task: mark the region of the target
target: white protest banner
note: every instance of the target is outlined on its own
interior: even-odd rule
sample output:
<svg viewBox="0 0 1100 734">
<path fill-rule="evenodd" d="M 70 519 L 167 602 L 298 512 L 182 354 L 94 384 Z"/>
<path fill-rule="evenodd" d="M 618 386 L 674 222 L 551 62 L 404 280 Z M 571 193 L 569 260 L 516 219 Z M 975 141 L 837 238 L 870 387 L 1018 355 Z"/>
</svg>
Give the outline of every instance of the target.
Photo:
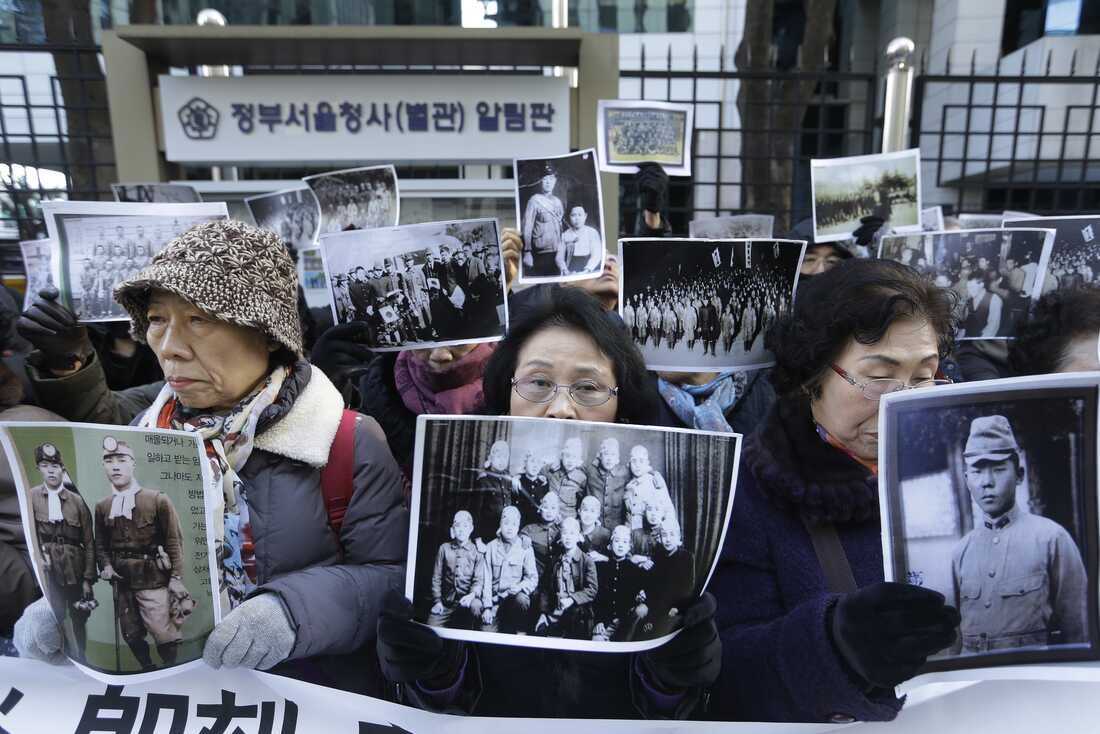
<svg viewBox="0 0 1100 734">
<path fill-rule="evenodd" d="M 262 75 L 228 78 L 161 76 L 159 86 L 166 159 L 175 162 L 306 162 L 448 160 L 498 160 L 562 153 L 569 151 L 570 95 L 568 77 L 485 75 L 333 75 L 329 76 Z"/>
<path fill-rule="evenodd" d="M 838 731 L 835 724 L 759 723 L 482 718 L 437 714 L 255 671 L 198 669 L 144 684 L 111 687 L 83 675 L 71 666 L 52 666 L 40 662 L 0 657 L 0 732 L 7 734 L 69 734 L 163 732 L 197 733 L 288 734 L 323 732 L 327 734 L 515 734 L 555 734 L 597 731 L 601 734 L 642 734 L 688 731 L 703 734 L 821 734 Z M 910 687 L 905 707 L 893 722 L 856 723 L 844 730 L 870 734 L 914 734 L 991 731 L 1001 734 L 1031 734 L 1056 729 L 1059 734 L 1093 733 L 1100 714 L 1100 687 L 1095 664 L 1066 664 L 1055 666 L 1011 667 L 981 671 L 991 679 L 979 682 L 965 680 Z"/>
</svg>

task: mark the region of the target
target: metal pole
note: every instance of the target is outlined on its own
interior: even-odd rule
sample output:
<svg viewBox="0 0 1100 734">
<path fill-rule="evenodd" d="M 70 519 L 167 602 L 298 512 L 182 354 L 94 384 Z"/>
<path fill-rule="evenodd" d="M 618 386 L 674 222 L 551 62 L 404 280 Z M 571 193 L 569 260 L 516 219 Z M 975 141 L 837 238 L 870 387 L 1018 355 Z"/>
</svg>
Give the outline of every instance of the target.
<svg viewBox="0 0 1100 734">
<path fill-rule="evenodd" d="M 899 37 L 892 40 L 888 45 L 885 53 L 888 66 L 884 104 L 883 119 L 882 152 L 885 153 L 907 149 L 908 141 L 908 133 L 912 103 L 914 41 L 905 37 Z"/>
<path fill-rule="evenodd" d="M 200 11 L 196 18 L 196 24 L 200 26 L 216 26 L 223 27 L 227 25 L 227 21 L 223 14 L 217 10 L 208 8 Z M 225 65 L 212 66 L 200 65 L 197 70 L 200 77 L 211 78 L 226 78 L 231 76 L 230 67 Z M 233 181 L 237 180 L 237 169 L 233 167 L 212 166 L 211 173 L 212 180 L 217 181 L 228 180 Z"/>
</svg>

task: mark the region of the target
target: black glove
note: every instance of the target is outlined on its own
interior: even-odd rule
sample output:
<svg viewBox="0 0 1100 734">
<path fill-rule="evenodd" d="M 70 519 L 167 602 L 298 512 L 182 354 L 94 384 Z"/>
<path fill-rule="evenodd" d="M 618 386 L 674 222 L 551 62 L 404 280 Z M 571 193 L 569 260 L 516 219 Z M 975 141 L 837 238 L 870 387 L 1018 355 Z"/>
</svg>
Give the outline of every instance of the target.
<svg viewBox="0 0 1100 734">
<path fill-rule="evenodd" d="M 874 236 L 885 223 L 885 220 L 878 216 L 872 215 L 860 219 L 861 226 L 852 233 L 852 236 L 858 245 L 869 247 L 873 241 Z"/>
<path fill-rule="evenodd" d="M 907 584 L 881 582 L 841 596 L 832 612 L 832 619 L 828 627 L 833 644 L 849 667 L 866 682 L 879 688 L 892 688 L 916 674 L 929 655 L 950 646 L 956 640 L 956 631 L 961 619 L 958 610 L 946 604 L 944 596 L 936 591 Z"/>
<path fill-rule="evenodd" d="M 95 351 L 85 327 L 79 324 L 74 313 L 58 301 L 59 291 L 51 286 L 42 289 L 31 305 L 22 315 L 16 325 L 17 332 L 33 345 L 39 353 L 29 360 L 34 366 L 54 370 L 72 370 L 78 361 L 86 365 Z"/>
<path fill-rule="evenodd" d="M 427 688 L 442 689 L 453 685 L 460 672 L 466 653 L 465 643 L 440 637 L 430 628 L 412 621 L 412 603 L 397 591 L 392 589 L 386 593 L 378 623 L 377 636 L 377 649 L 382 672 L 390 681 L 402 683 L 422 682 Z"/>
<path fill-rule="evenodd" d="M 643 208 L 648 211 L 660 214 L 664 212 L 667 206 L 668 196 L 669 177 L 662 167 L 658 163 L 647 162 L 638 164 L 638 172 L 635 177 L 642 199 Z"/>
<path fill-rule="evenodd" d="M 721 669 L 722 647 L 714 619 L 716 604 L 715 598 L 709 593 L 705 593 L 687 608 L 683 615 L 682 629 L 677 636 L 667 643 L 641 655 L 642 666 L 655 682 L 669 690 L 690 688 L 711 685 L 717 679 Z"/>
<path fill-rule="evenodd" d="M 317 340 L 311 352 L 310 361 L 324 372 L 334 383 L 343 379 L 343 374 L 352 369 L 366 367 L 373 357 L 373 352 L 364 343 L 370 332 L 368 324 L 362 321 L 354 321 L 334 326 L 323 333 Z"/>
</svg>

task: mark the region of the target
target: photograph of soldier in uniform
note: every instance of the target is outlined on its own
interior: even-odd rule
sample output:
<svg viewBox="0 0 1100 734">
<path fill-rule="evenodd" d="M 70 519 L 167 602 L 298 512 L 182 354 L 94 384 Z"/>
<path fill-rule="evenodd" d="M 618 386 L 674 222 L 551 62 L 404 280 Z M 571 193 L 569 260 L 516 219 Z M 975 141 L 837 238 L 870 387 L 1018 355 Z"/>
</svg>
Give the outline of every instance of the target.
<svg viewBox="0 0 1100 734">
<path fill-rule="evenodd" d="M 772 322 L 792 305 L 806 242 L 789 240 L 713 240 L 666 238 L 656 239 L 620 239 L 619 244 L 620 286 L 619 312 L 650 369 L 669 372 L 747 369 L 771 366 L 773 359 L 764 346 L 764 335 Z"/>
<path fill-rule="evenodd" d="M 693 238 L 726 240 L 733 239 L 769 239 L 773 237 L 774 215 L 748 214 L 738 215 L 722 216 L 692 220 L 689 224 L 689 237 Z"/>
<path fill-rule="evenodd" d="M 665 428 L 527 418 L 424 417 L 418 421 L 406 594 L 414 603 L 414 619 L 435 628 L 444 637 L 522 646 L 599 651 L 639 651 L 659 645 L 679 628 L 682 608 L 703 591 L 717 561 L 732 505 L 741 436 Z"/>
<path fill-rule="evenodd" d="M 891 153 L 811 160 L 811 179 L 815 243 L 845 240 L 863 225 L 872 221 L 881 222 L 882 232 L 904 232 L 921 231 L 920 153 L 919 148 Z"/>
<path fill-rule="evenodd" d="M 42 288 L 54 285 L 52 269 L 52 244 L 49 240 L 39 239 L 20 241 L 20 248 L 26 275 L 26 288 L 24 297 L 23 310 L 27 310 Z"/>
<path fill-rule="evenodd" d="M 478 219 L 388 227 L 320 236 L 320 245 L 335 323 L 364 322 L 370 327 L 366 345 L 378 351 L 428 348 L 434 345 L 477 343 L 501 340 L 508 323 L 501 258 L 498 223 L 495 219 Z"/>
<path fill-rule="evenodd" d="M 694 105 L 681 103 L 632 100 L 600 100 L 598 104 L 597 123 L 597 135 L 599 143 L 600 169 L 610 173 L 636 173 L 638 163 L 650 162 L 660 164 L 669 176 L 691 176 Z"/>
<path fill-rule="evenodd" d="M 185 184 L 155 183 L 122 183 L 110 185 L 116 202 L 135 203 L 199 203 L 203 201 L 199 193 L 193 186 Z"/>
<path fill-rule="evenodd" d="M 320 207 L 316 197 L 310 188 L 304 187 L 280 191 L 246 198 L 245 203 L 257 226 L 275 232 L 298 253 L 315 246 L 320 226 Z"/>
<path fill-rule="evenodd" d="M 376 166 L 339 170 L 302 178 L 316 196 L 320 213 L 320 234 L 395 226 L 400 222 L 400 200 L 397 174 L 394 165 Z"/>
<path fill-rule="evenodd" d="M 1039 228 L 1054 230 L 1054 239 L 1049 262 L 1041 292 L 1045 294 L 1056 289 L 1067 289 L 1100 282 L 1100 216 L 1091 215 L 1060 217 L 1033 217 L 1017 219 L 1006 219 L 1003 225 L 1004 229 Z"/>
<path fill-rule="evenodd" d="M 881 434 L 887 437 L 879 469 L 887 580 L 907 582 L 939 591 L 961 614 L 957 642 L 930 659 L 929 670 L 1096 657 L 1100 649 L 1096 633 L 1097 380 L 1092 377 L 1054 375 L 1004 380 L 891 395 L 884 401 Z"/>
<path fill-rule="evenodd" d="M 63 302 L 84 322 L 128 321 L 128 315 L 113 299 L 113 286 L 139 273 L 166 244 L 193 225 L 228 217 L 225 203 L 171 204 L 49 201 L 42 204 L 49 237 L 54 241 L 60 279 L 57 285 Z"/>
<path fill-rule="evenodd" d="M 1040 296 L 1052 250 L 1053 232 L 1045 229 L 987 229 L 884 236 L 880 242 L 879 257 L 898 261 L 917 269 L 936 284 L 955 291 L 960 340 L 1014 338 L 1018 327 L 1025 322 L 1032 302 Z"/>
<path fill-rule="evenodd" d="M 600 277 L 602 273 L 605 251 L 602 222 L 602 191 L 594 149 L 588 149 L 565 155 L 547 158 L 515 159 L 517 221 L 524 245 L 519 272 L 519 281 L 524 283 L 566 281 Z"/>
<path fill-rule="evenodd" d="M 9 423 L 1 431 L 16 483 L 33 565 L 64 635 L 63 654 L 103 680 L 139 681 L 200 660 L 205 639 L 213 629 L 216 616 L 214 590 L 218 578 L 213 539 L 207 530 L 203 472 L 208 471 L 200 440 L 179 432 L 75 424 Z"/>
</svg>

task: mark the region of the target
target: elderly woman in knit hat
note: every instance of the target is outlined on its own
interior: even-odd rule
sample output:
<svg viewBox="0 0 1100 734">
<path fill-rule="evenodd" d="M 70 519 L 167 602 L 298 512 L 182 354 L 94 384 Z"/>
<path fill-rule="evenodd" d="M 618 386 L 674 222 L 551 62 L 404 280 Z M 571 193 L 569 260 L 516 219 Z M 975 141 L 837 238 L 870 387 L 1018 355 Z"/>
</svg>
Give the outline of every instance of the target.
<svg viewBox="0 0 1100 734">
<path fill-rule="evenodd" d="M 379 604 L 384 591 L 401 585 L 408 528 L 401 473 L 374 421 L 363 417 L 345 418 L 342 398 L 323 373 L 302 358 L 302 335 L 296 308 L 296 270 L 284 243 L 273 233 L 230 220 L 199 224 L 174 239 L 142 272 L 115 287 L 115 298 L 131 315 L 133 337 L 153 348 L 166 378 L 151 406 L 134 420 L 140 426 L 189 430 L 201 434 L 222 489 L 227 527 L 239 528 L 243 548 L 223 548 L 221 555 L 235 564 L 223 568 L 231 609 L 207 640 L 203 658 L 213 667 L 274 668 L 320 683 L 368 692 L 377 691 L 362 671 L 374 668 L 352 654 L 372 643 Z M 338 482 L 348 505 L 341 524 L 327 512 L 321 470 L 329 461 L 347 471 L 324 483 Z M 30 657 L 48 657 L 53 650 L 40 643 L 20 651 Z M 33 639 L 60 643 L 60 637 L 43 628 Z M 48 614 L 29 620 L 44 628 L 56 624 Z"/>
</svg>

